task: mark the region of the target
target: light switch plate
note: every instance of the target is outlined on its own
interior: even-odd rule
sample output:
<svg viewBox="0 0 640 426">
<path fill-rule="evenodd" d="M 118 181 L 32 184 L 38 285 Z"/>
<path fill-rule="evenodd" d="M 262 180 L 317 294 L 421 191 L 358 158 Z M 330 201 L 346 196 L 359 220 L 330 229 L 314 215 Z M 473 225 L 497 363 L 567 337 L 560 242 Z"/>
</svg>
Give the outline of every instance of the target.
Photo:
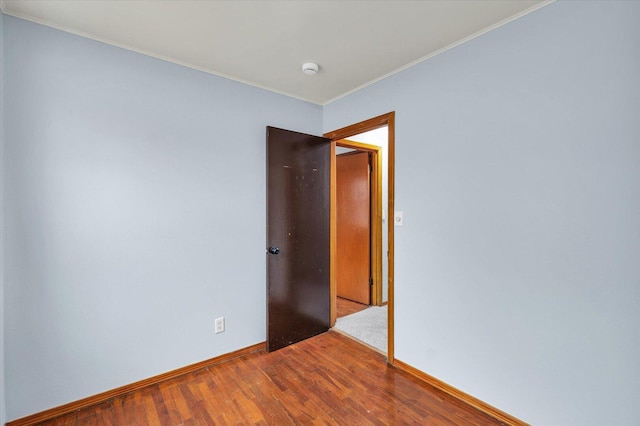
<svg viewBox="0 0 640 426">
<path fill-rule="evenodd" d="M 399 227 L 403 226 L 403 212 L 401 211 L 395 211 L 394 216 L 394 224 Z"/>
</svg>

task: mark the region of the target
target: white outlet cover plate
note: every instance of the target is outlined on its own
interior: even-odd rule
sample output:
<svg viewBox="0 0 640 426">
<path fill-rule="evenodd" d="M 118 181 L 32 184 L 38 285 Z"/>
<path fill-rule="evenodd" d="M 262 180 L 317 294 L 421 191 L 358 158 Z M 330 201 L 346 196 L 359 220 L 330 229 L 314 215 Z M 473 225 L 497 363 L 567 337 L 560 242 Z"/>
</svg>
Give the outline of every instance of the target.
<svg viewBox="0 0 640 426">
<path fill-rule="evenodd" d="M 224 332 L 225 326 L 224 321 L 224 317 L 220 317 L 215 319 L 215 333 L 217 334 L 223 332 Z"/>
</svg>

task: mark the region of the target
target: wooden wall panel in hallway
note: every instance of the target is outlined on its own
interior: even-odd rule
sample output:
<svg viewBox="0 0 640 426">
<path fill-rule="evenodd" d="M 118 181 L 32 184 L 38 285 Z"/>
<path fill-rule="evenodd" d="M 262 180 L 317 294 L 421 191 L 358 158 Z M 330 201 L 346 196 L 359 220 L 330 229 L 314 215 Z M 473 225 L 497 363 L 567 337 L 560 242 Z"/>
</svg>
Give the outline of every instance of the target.
<svg viewBox="0 0 640 426">
<path fill-rule="evenodd" d="M 48 425 L 264 425 L 398 425 L 402 424 L 447 425 L 497 425 L 501 423 L 452 397 L 387 364 L 384 356 L 340 334 L 331 331 L 271 353 L 258 352 L 179 377 L 41 424 Z"/>
<path fill-rule="evenodd" d="M 357 151 L 336 156 L 336 180 L 337 202 L 336 235 L 337 245 L 336 268 L 337 296 L 369 305 L 371 301 L 370 277 L 371 273 L 370 183 L 369 174 L 369 152 Z"/>
</svg>

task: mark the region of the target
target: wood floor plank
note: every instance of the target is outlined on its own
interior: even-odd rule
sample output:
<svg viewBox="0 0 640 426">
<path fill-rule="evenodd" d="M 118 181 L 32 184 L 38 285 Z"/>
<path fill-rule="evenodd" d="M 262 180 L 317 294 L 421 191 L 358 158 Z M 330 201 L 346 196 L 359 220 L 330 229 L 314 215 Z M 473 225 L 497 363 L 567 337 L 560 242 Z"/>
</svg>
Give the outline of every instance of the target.
<svg viewBox="0 0 640 426">
<path fill-rule="evenodd" d="M 384 356 L 338 333 L 331 331 L 272 353 L 258 352 L 199 370 L 113 399 L 104 403 L 62 416 L 41 424 L 50 426 L 73 425 L 247 425 L 372 425 L 427 424 L 435 426 L 467 425 L 478 426 L 498 425 L 503 424 L 411 375 L 387 365 Z"/>
<path fill-rule="evenodd" d="M 336 297 L 336 314 L 337 318 L 349 315 L 363 310 L 369 307 L 369 305 L 364 304 L 340 297 Z"/>
</svg>

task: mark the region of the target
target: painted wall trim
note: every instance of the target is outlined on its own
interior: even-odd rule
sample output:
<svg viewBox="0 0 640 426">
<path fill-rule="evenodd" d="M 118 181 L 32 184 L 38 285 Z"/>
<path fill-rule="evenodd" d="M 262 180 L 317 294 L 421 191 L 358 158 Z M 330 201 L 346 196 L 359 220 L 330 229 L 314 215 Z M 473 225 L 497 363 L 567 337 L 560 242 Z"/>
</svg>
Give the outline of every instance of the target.
<svg viewBox="0 0 640 426">
<path fill-rule="evenodd" d="M 265 342 L 261 342 L 241 349 L 171 371 L 101 393 L 50 409 L 15 420 L 6 423 L 6 426 L 26 426 L 35 425 L 78 410 L 103 403 L 109 400 L 119 396 L 146 388 L 174 378 L 188 374 L 206 367 L 217 365 L 248 354 L 265 351 Z"/>
<path fill-rule="evenodd" d="M 555 2 L 557 0 L 546 0 L 519 13 L 475 33 L 436 51 L 392 71 L 382 76 L 361 85 L 328 101 L 320 104 L 298 96 L 271 88 L 253 83 L 227 74 L 216 72 L 207 68 L 198 66 L 149 52 L 143 49 L 134 48 L 126 44 L 112 41 L 69 28 L 62 25 L 57 25 L 41 19 L 18 13 L 11 13 L 5 12 L 5 0 L 0 0 L 0 9 L 7 15 L 46 26 L 83 37 L 138 53 L 158 59 L 231 80 L 244 84 L 307 102 L 323 106 L 349 95 L 375 83 L 458 46 L 541 8 Z"/>
<path fill-rule="evenodd" d="M 437 389 L 442 391 L 468 405 L 471 406 L 505 424 L 511 426 L 527 426 L 529 424 L 486 403 L 448 384 L 424 372 L 397 359 L 396 358 L 393 367 L 410 374 Z"/>
<path fill-rule="evenodd" d="M 243 84 L 261 89 L 274 93 L 318 105 L 316 103 L 304 98 L 282 91 L 245 80 L 226 74 L 214 71 L 208 68 L 199 66 L 147 51 L 147 50 L 133 47 L 125 43 L 119 43 L 106 38 L 96 36 L 61 25 L 55 24 L 43 19 L 36 18 L 25 14 L 5 11 L 4 0 L 0 0 L 0 7 L 5 15 L 10 16 L 58 30 L 71 34 L 119 48 L 178 65 Z"/>
<path fill-rule="evenodd" d="M 348 96 L 362 89 L 367 87 L 418 64 L 434 57 L 465 43 L 485 34 L 506 24 L 518 19 L 543 7 L 553 3 L 558 0 L 546 0 L 519 13 L 490 26 L 479 31 L 440 49 L 392 71 L 382 76 L 361 85 L 347 92 L 327 101 L 321 105 L 325 106 L 340 99 Z"/>
</svg>

